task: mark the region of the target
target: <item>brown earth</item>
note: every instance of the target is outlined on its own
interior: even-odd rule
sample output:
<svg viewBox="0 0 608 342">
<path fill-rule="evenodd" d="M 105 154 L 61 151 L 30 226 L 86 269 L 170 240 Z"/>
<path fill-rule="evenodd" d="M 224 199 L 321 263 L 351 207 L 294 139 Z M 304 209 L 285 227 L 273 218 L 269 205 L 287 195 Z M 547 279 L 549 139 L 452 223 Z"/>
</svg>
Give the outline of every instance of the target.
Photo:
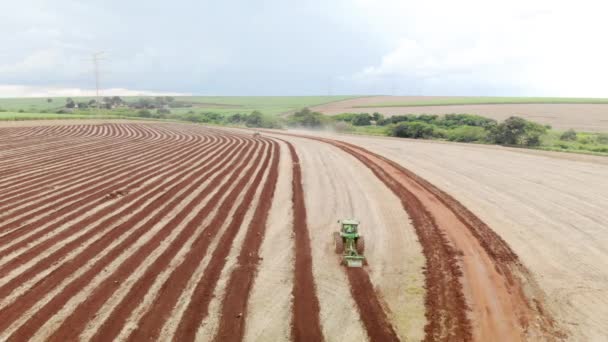
<svg viewBox="0 0 608 342">
<path fill-rule="evenodd" d="M 481 219 L 506 242 L 529 272 L 523 287 L 526 294 L 544 297 L 544 309 L 554 317 L 558 327 L 567 333 L 567 339 L 577 341 L 603 340 L 608 334 L 604 323 L 608 318 L 607 304 L 608 264 L 608 234 L 604 228 L 608 226 L 608 159 L 601 157 L 490 146 L 422 141 L 406 139 L 316 134 L 364 147 L 406 167 L 454 197 Z"/>
<path fill-rule="evenodd" d="M 450 97 L 392 96 L 374 96 L 334 102 L 312 108 L 315 110 L 330 115 L 343 113 L 378 112 L 387 116 L 407 114 L 444 114 L 459 113 L 475 114 L 499 120 L 503 120 L 511 116 L 520 116 L 544 124 L 549 124 L 554 128 L 560 130 L 574 129 L 579 131 L 598 132 L 608 132 L 608 104 L 512 104 L 464 105 L 393 107 L 376 107 L 356 108 L 356 106 L 367 106 L 380 103 L 405 103 L 409 102 L 441 99 Z"/>
<path fill-rule="evenodd" d="M 591 315 L 579 301 L 588 306 L 603 292 L 601 264 L 593 267 L 592 256 L 602 256 L 602 230 L 593 228 L 605 219 L 599 212 L 606 200 L 601 179 L 607 164 L 592 158 L 576 161 L 544 154 L 453 144 L 427 144 L 405 140 L 341 136 L 297 136 L 272 133 L 254 139 L 250 132 L 182 124 L 113 123 L 0 127 L 0 340 L 286 340 L 530 340 L 563 338 L 562 326 L 570 338 L 592 339 L 607 335 L 601 326 L 602 308 L 596 308 Z M 360 269 L 343 268 L 332 248 L 331 233 L 337 230 L 337 218 L 360 218 L 366 241 L 366 266 Z M 583 193 L 563 184 L 576 183 L 580 188 L 585 181 L 566 181 L 564 172 L 576 171 L 596 188 Z M 560 282 L 559 271 L 579 278 L 575 283 L 595 291 L 579 291 Z M 580 233 L 571 234 L 571 217 L 555 213 L 559 207 L 577 220 Z M 550 204 L 526 200 L 544 192 L 551 193 Z M 531 178 L 500 164 L 526 169 Z M 567 260 L 558 253 L 563 250 L 572 251 Z M 544 235 L 554 229 L 559 236 Z M 575 204 L 563 201 L 581 198 Z"/>
</svg>

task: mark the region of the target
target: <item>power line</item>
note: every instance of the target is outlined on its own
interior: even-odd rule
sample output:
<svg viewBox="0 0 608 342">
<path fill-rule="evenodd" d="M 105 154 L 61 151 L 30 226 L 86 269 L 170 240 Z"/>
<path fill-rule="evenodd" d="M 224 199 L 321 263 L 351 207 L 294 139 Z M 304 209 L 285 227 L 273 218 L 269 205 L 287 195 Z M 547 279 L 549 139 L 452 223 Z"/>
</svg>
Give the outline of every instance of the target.
<svg viewBox="0 0 608 342">
<path fill-rule="evenodd" d="M 104 53 L 103 51 L 99 51 L 92 54 L 93 61 L 94 65 L 95 80 L 96 90 L 96 97 L 97 107 L 99 110 L 100 106 L 100 100 L 99 96 L 100 84 L 100 76 L 99 61 L 103 59 L 102 56 Z"/>
</svg>

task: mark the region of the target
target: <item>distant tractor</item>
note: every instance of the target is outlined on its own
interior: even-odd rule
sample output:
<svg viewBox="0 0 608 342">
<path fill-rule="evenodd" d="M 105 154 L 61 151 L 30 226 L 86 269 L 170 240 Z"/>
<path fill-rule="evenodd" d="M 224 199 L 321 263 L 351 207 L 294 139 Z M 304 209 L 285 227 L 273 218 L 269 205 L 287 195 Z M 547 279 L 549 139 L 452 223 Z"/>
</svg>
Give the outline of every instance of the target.
<svg viewBox="0 0 608 342">
<path fill-rule="evenodd" d="M 340 225 L 340 232 L 333 232 L 334 240 L 335 252 L 341 254 L 342 258 L 341 262 L 349 267 L 362 267 L 365 259 L 363 255 L 365 247 L 363 236 L 359 234 L 358 230 L 359 226 L 359 221 L 352 219 L 346 219 L 337 221 Z"/>
<path fill-rule="evenodd" d="M 253 138 L 259 138 L 261 135 L 259 132 L 255 131 L 253 134 Z"/>
</svg>

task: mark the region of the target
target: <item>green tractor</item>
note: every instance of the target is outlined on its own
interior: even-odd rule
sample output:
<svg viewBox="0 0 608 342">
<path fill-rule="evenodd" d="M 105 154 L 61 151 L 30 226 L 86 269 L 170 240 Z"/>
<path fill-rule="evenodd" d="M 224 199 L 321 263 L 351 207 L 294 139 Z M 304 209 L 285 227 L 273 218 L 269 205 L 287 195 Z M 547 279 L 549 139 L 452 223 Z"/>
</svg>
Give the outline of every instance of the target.
<svg viewBox="0 0 608 342">
<path fill-rule="evenodd" d="M 337 221 L 340 225 L 340 232 L 333 232 L 334 238 L 334 245 L 336 253 L 341 254 L 342 256 L 342 262 L 349 267 L 362 267 L 365 259 L 366 258 L 362 255 L 365 247 L 363 236 L 358 233 L 359 221 L 352 219 L 345 219 Z"/>
</svg>

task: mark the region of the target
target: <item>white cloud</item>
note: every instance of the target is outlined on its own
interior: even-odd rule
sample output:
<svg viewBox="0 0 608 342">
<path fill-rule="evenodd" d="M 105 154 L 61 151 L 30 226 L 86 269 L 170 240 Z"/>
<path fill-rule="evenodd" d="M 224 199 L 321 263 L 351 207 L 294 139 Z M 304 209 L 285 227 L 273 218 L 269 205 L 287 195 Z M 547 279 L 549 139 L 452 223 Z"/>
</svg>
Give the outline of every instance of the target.
<svg viewBox="0 0 608 342">
<path fill-rule="evenodd" d="M 23 97 L 75 97 L 82 96 L 91 97 L 96 95 L 96 90 L 92 89 L 57 87 L 27 86 L 21 85 L 0 85 L 0 97 L 8 98 Z M 117 88 L 109 88 L 107 89 L 100 89 L 100 96 L 189 96 L 189 93 L 163 92 Z"/>
<path fill-rule="evenodd" d="M 417 2 L 390 0 L 373 1 L 369 0 L 357 0 L 358 9 L 366 13 L 367 22 L 378 35 L 392 39 L 391 47 L 378 64 L 369 66 L 355 74 L 353 78 L 356 82 L 371 83 L 406 78 L 425 85 L 428 93 L 447 90 L 456 93 L 470 88 L 481 89 L 485 86 L 492 91 L 515 91 L 525 95 L 592 96 L 608 96 L 608 89 L 604 85 L 608 76 L 608 69 L 604 66 L 608 58 L 608 46 L 603 43 L 608 27 L 603 15 L 608 11 L 608 3 L 597 1 L 534 1 L 439 1 Z"/>
</svg>

